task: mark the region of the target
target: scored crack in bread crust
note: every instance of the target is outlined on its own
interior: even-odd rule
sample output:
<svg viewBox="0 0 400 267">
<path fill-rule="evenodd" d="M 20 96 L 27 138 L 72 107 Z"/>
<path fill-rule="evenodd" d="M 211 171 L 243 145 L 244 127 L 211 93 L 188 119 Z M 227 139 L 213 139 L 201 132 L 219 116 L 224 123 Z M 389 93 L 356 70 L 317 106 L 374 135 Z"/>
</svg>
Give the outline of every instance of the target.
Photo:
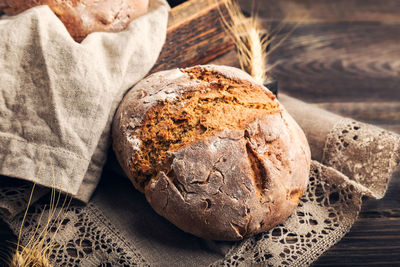
<svg viewBox="0 0 400 267">
<path fill-rule="evenodd" d="M 132 20 L 146 13 L 148 9 L 149 0 L 105 0 L 101 1 L 93 0 L 0 0 L 0 11 L 10 15 L 16 15 L 30 8 L 41 5 L 48 5 L 64 24 L 74 40 L 80 42 L 89 34 L 93 32 L 116 32 L 124 30 Z"/>
<path fill-rule="evenodd" d="M 131 179 L 136 188 L 145 194 L 147 199 L 156 212 L 165 217 L 183 230 L 204 238 L 219 240 L 238 240 L 266 230 L 286 219 L 297 205 L 307 185 L 310 160 L 310 151 L 303 132 L 277 100 L 271 92 L 254 82 L 250 76 L 235 68 L 220 66 L 197 66 L 191 68 L 161 72 L 152 75 L 135 86 L 125 97 L 117 112 L 113 127 L 113 146 L 120 164 Z"/>
<path fill-rule="evenodd" d="M 140 151 L 133 157 L 130 169 L 138 183 L 142 192 L 146 182 L 160 171 L 168 172 L 169 168 L 168 159 L 168 153 L 177 151 L 181 148 L 210 136 L 225 129 L 243 129 L 251 122 L 264 115 L 279 111 L 279 104 L 273 101 L 276 97 L 259 86 L 254 85 L 249 82 L 226 78 L 217 72 L 213 72 L 199 67 L 183 70 L 192 79 L 206 82 L 199 85 L 197 90 L 186 92 L 174 101 L 161 103 L 151 108 L 145 115 L 138 137 L 142 143 Z"/>
</svg>

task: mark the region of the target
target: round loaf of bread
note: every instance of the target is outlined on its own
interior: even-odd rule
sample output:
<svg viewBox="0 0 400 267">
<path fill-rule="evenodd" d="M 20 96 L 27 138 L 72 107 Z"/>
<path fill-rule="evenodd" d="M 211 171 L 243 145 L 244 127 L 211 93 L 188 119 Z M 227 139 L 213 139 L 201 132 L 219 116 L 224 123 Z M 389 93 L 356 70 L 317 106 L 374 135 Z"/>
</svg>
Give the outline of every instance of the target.
<svg viewBox="0 0 400 267">
<path fill-rule="evenodd" d="M 155 211 L 183 230 L 203 238 L 217 240 L 239 240 L 267 230 L 285 220 L 296 207 L 307 186 L 310 163 L 310 150 L 304 134 L 298 125 L 268 89 L 258 84 L 247 74 L 236 68 L 210 65 L 164 71 L 153 74 L 140 82 L 125 96 L 116 114 L 113 125 L 113 147 L 120 164 L 137 189 L 144 193 L 148 201 Z"/>
<path fill-rule="evenodd" d="M 132 20 L 146 13 L 148 8 L 149 0 L 104 0 L 100 1 L 96 0 L 0 0 L 0 11 L 10 15 L 16 15 L 32 7 L 43 5 L 48 5 L 64 24 L 71 35 L 76 41 L 80 42 L 89 34 L 93 32 L 117 32 L 125 29 Z"/>
</svg>

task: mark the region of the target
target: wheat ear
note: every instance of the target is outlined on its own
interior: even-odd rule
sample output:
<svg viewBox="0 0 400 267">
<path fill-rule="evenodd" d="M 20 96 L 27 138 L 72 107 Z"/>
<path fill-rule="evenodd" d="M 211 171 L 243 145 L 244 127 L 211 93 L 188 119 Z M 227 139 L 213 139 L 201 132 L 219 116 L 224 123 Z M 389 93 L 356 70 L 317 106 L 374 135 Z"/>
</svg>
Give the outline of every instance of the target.
<svg viewBox="0 0 400 267">
<path fill-rule="evenodd" d="M 60 203 L 61 195 L 60 191 L 57 198 L 54 181 L 55 181 L 54 167 L 52 168 L 53 172 L 53 188 L 50 197 L 50 202 L 47 220 L 43 226 L 42 224 L 42 220 L 46 207 L 45 205 L 41 214 L 40 214 L 38 222 L 30 239 L 25 246 L 21 245 L 21 241 L 23 228 L 31 202 L 35 187 L 35 184 L 33 185 L 26 210 L 24 214 L 19 233 L 16 250 L 9 263 L 10 267 L 23 267 L 27 266 L 38 267 L 52 267 L 49 258 L 50 250 L 58 245 L 54 241 L 54 237 L 58 232 L 65 218 L 65 213 L 61 219 L 61 214 L 64 208 L 68 209 L 70 205 L 72 198 L 67 196 L 64 199 L 60 209 L 56 215 L 57 211 L 56 209 Z M 39 227 L 43 227 L 42 231 L 38 234 Z M 49 235 L 50 232 L 54 232 L 52 236 Z M 58 225 L 55 224 L 59 221 Z M 40 167 L 39 172 L 40 174 Z"/>
<path fill-rule="evenodd" d="M 296 29 L 298 24 L 294 25 L 282 38 L 275 42 L 272 49 L 268 49 L 270 45 L 275 39 L 279 32 L 283 29 L 282 24 L 280 29 L 273 36 L 270 32 L 263 28 L 255 12 L 250 17 L 246 17 L 242 12 L 237 0 L 230 0 L 225 4 L 230 20 L 228 21 L 221 12 L 221 18 L 224 24 L 234 41 L 237 50 L 239 62 L 242 70 L 247 71 L 255 80 L 261 84 L 263 84 L 268 80 L 267 73 L 280 62 L 278 61 L 271 66 L 267 66 L 267 59 L 270 54 L 285 41 L 290 34 Z"/>
</svg>

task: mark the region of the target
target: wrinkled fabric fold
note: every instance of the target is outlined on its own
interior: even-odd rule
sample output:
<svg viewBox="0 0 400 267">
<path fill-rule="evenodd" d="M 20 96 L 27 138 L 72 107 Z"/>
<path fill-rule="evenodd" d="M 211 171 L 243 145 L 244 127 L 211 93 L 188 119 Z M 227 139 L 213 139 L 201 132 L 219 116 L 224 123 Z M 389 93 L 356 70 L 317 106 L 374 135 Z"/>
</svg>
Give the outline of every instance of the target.
<svg viewBox="0 0 400 267">
<path fill-rule="evenodd" d="M 378 199 L 383 198 L 392 175 L 399 170 L 400 162 L 400 135 L 372 125 L 356 121 L 349 118 L 345 118 L 304 102 L 283 94 L 279 98 L 298 123 L 303 129 L 310 144 L 313 159 L 340 172 L 359 185 L 366 188 L 365 194 Z"/>
<path fill-rule="evenodd" d="M 30 9 L 16 16 L 1 18 L 0 23 L 0 53 L 1 57 L 0 66 L 0 137 L 0 174 L 26 180 L 48 188 L 56 188 L 85 202 L 89 200 L 98 183 L 110 143 L 110 127 L 113 115 L 124 93 L 139 80 L 144 77 L 154 64 L 165 41 L 169 6 L 165 0 L 152 0 L 150 4 L 148 13 L 132 22 L 124 31 L 116 33 L 97 32 L 90 35 L 80 43 L 76 43 L 71 37 L 60 20 L 47 6 L 41 6 Z"/>
</svg>

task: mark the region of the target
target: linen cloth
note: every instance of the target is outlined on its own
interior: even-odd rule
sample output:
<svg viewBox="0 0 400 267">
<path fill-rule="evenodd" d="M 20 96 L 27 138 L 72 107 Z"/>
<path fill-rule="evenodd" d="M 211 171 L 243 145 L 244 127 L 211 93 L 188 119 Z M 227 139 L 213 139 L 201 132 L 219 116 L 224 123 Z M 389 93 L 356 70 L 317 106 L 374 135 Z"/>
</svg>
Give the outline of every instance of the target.
<svg viewBox="0 0 400 267">
<path fill-rule="evenodd" d="M 203 266 L 308 266 L 346 234 L 354 223 L 361 208 L 363 196 L 378 198 L 383 197 L 390 178 L 395 176 L 400 164 L 400 136 L 396 134 L 374 126 L 339 116 L 280 93 L 278 98 L 304 130 L 311 147 L 313 160 L 311 166 L 309 185 L 298 206 L 291 216 L 284 222 L 265 232 L 238 242 L 218 242 L 199 238 L 185 233 L 154 212 L 142 194 L 135 190 L 128 178 L 124 175 L 112 153 L 105 168 L 101 182 L 89 204 L 85 206 L 75 203 L 67 207 L 58 207 L 57 212 L 63 213 L 63 221 L 56 218 L 50 220 L 57 225 L 61 223 L 60 231 L 48 237 L 59 246 L 49 254 L 55 259 L 55 265 L 69 264 L 81 266 L 108 266 Z M 31 191 L 31 185 L 25 182 L 14 180 L 12 185 L 3 178 L 4 183 L 0 185 L 0 204 L 7 213 L 3 213 L 2 217 L 17 234 L 23 221 L 23 212 L 27 206 L 27 199 Z M 39 233 L 44 229 L 50 213 L 48 207 L 49 199 L 44 197 L 31 207 L 25 220 L 22 232 L 22 244 L 29 241 L 39 224 Z"/>
<path fill-rule="evenodd" d="M 0 174 L 26 180 L 45 187 L 56 188 L 87 203 L 98 183 L 110 141 L 110 125 L 117 106 L 126 91 L 147 74 L 154 64 L 165 41 L 169 7 L 165 0 L 150 0 L 148 13 L 131 22 L 125 31 L 116 33 L 96 32 L 89 35 L 80 43 L 74 41 L 63 24 L 47 6 L 34 7 L 16 16 L 0 18 Z"/>
</svg>

